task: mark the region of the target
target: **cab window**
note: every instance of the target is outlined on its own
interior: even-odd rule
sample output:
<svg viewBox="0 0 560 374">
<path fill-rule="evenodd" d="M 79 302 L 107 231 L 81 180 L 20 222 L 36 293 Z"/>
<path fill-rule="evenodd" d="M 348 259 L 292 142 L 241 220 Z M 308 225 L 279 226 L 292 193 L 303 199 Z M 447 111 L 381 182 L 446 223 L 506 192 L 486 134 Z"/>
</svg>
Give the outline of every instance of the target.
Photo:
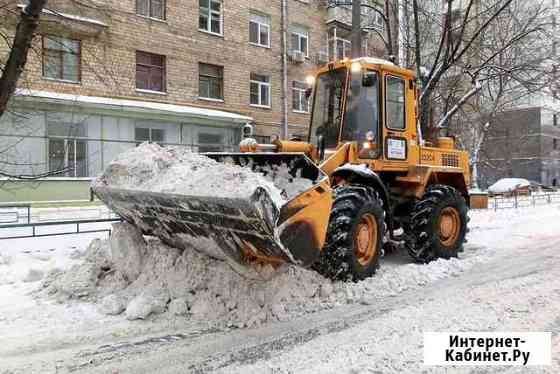
<svg viewBox="0 0 560 374">
<path fill-rule="evenodd" d="M 357 141 L 362 142 L 366 140 L 366 135 L 368 132 L 373 135 L 374 139 L 377 139 L 378 127 L 379 99 L 378 101 L 378 74 L 372 71 L 367 72 L 374 83 L 365 87 L 362 83 L 362 73 L 352 73 L 351 78 L 346 106 L 345 122 L 342 133 L 342 140 Z"/>
<path fill-rule="evenodd" d="M 405 102 L 405 81 L 401 78 L 390 76 L 386 76 L 386 126 L 391 129 L 400 130 L 404 130 L 406 127 Z"/>
</svg>

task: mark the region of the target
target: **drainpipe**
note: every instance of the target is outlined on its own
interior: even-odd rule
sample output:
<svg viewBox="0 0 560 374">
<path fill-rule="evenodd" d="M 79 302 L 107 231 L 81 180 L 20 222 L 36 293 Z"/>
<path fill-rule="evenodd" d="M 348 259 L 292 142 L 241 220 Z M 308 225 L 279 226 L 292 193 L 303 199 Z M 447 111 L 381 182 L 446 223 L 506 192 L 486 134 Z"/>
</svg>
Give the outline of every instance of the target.
<svg viewBox="0 0 560 374">
<path fill-rule="evenodd" d="M 282 41 L 281 45 L 282 51 L 281 50 L 282 56 L 282 139 L 287 140 L 288 138 L 288 60 L 287 26 L 287 0 L 281 0 L 281 27 Z"/>
</svg>

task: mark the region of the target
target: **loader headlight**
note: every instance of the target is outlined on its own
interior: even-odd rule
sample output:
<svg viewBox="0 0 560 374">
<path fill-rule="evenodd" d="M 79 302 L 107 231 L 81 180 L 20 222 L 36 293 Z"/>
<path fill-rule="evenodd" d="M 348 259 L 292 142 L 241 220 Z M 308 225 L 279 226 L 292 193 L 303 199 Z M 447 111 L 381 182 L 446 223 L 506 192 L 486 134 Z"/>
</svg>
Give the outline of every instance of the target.
<svg viewBox="0 0 560 374">
<path fill-rule="evenodd" d="M 353 62 L 351 65 L 351 72 L 357 74 L 362 72 L 362 64 L 359 62 Z"/>
<path fill-rule="evenodd" d="M 245 124 L 242 129 L 243 137 L 244 138 L 248 138 L 253 136 L 253 132 L 254 132 L 253 126 L 249 123 Z"/>
<path fill-rule="evenodd" d="M 361 143 L 359 147 L 358 154 L 359 158 L 366 159 L 373 159 L 377 158 L 378 152 L 374 131 L 368 131 L 365 136 L 366 140 Z"/>
<path fill-rule="evenodd" d="M 312 75 L 308 75 L 305 79 L 306 83 L 309 87 L 313 87 L 315 83 L 315 77 Z"/>
</svg>

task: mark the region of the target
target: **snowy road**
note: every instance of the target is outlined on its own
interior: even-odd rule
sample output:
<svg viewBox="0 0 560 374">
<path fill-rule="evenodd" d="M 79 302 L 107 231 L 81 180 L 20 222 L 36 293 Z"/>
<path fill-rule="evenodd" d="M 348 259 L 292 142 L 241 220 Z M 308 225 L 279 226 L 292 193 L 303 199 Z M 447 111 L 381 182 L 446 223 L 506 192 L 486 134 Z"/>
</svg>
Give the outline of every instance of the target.
<svg viewBox="0 0 560 374">
<path fill-rule="evenodd" d="M 133 323 L 116 318 L 100 317 L 82 305 L 83 313 L 76 313 L 76 306 L 45 305 L 44 312 L 33 308 L 35 301 L 24 295 L 18 296 L 14 290 L 24 290 L 13 285 L 0 286 L 0 295 L 11 297 L 12 303 L 0 302 L 0 320 L 9 320 L 5 328 L 0 327 L 0 373 L 40 373 L 175 373 L 215 371 L 225 373 L 342 373 L 416 373 L 425 372 L 494 373 L 497 368 L 453 368 L 446 370 L 422 365 L 422 333 L 426 331 L 553 331 L 553 366 L 533 368 L 499 368 L 503 373 L 560 372 L 560 209 L 556 205 L 542 208 L 493 212 L 474 212 L 470 241 L 461 257 L 463 266 L 431 281 L 417 281 L 389 295 L 378 296 L 373 292 L 358 302 L 308 314 L 294 320 L 269 324 L 255 329 L 209 330 L 193 323 L 171 320 L 146 321 Z M 388 271 L 365 283 L 371 287 L 377 281 L 384 281 L 387 274 L 409 274 L 410 268 L 404 256 L 394 255 L 387 257 L 382 265 Z M 424 266 L 422 270 L 437 272 L 449 264 L 432 264 Z M 39 324 L 40 329 L 33 328 L 45 313 L 49 315 L 48 323 Z M 73 320 L 76 327 L 61 328 Z M 20 310 L 29 311 L 32 315 L 25 315 Z"/>
</svg>

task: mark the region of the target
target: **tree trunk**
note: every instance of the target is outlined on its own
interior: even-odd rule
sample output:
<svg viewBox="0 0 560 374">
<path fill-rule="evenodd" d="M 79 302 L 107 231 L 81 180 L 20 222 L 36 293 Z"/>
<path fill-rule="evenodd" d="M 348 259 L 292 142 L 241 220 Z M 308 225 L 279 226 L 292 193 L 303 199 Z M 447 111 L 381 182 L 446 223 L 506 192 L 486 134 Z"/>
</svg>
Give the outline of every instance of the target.
<svg viewBox="0 0 560 374">
<path fill-rule="evenodd" d="M 432 126 L 431 125 L 432 108 L 431 103 L 431 94 L 426 94 L 423 98 L 419 103 L 420 107 L 419 119 L 420 125 L 421 130 L 423 135 L 423 139 L 430 142 L 435 143 L 435 139 L 437 138 L 437 129 Z"/>
<path fill-rule="evenodd" d="M 351 52 L 352 58 L 356 58 L 361 57 L 362 51 L 362 38 L 361 15 L 361 0 L 352 0 L 352 27 L 351 48 Z"/>
<path fill-rule="evenodd" d="M 6 110 L 9 101 L 16 89 L 18 81 L 25 67 L 29 50 L 36 30 L 39 22 L 39 17 L 48 0 L 30 0 L 28 4 L 21 10 L 21 18 L 16 28 L 16 32 L 11 50 L 0 79 L 0 118 Z"/>
</svg>

